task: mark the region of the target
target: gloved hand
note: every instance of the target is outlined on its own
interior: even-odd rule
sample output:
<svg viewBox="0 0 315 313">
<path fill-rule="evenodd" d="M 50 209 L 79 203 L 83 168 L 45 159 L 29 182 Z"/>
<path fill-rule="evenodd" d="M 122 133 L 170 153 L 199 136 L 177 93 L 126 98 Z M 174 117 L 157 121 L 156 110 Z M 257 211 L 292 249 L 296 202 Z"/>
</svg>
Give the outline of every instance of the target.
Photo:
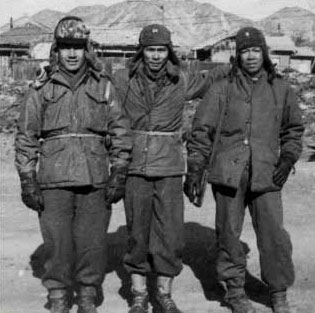
<svg viewBox="0 0 315 313">
<path fill-rule="evenodd" d="M 195 198 L 199 196 L 200 196 L 202 187 L 201 185 L 203 172 L 205 167 L 204 163 L 193 161 L 189 161 L 188 159 L 188 167 L 183 189 L 185 194 L 188 198 L 191 203 L 194 203 Z"/>
<path fill-rule="evenodd" d="M 108 180 L 107 185 L 105 189 L 105 198 L 107 203 L 109 204 L 116 203 L 124 197 L 125 193 L 125 186 L 127 178 L 128 171 L 128 167 L 112 167 L 110 176 Z"/>
<path fill-rule="evenodd" d="M 287 180 L 292 168 L 293 168 L 293 164 L 290 158 L 284 157 L 280 157 L 280 158 L 277 165 L 276 164 L 276 168 L 273 173 L 273 181 L 277 186 L 282 187 Z"/>
<path fill-rule="evenodd" d="M 32 171 L 28 172 L 20 172 L 21 188 L 22 192 L 21 193 L 22 200 L 23 202 L 27 207 L 40 213 L 44 210 L 44 207 L 43 200 L 40 188 L 36 178 L 36 173 L 35 171 Z"/>
</svg>

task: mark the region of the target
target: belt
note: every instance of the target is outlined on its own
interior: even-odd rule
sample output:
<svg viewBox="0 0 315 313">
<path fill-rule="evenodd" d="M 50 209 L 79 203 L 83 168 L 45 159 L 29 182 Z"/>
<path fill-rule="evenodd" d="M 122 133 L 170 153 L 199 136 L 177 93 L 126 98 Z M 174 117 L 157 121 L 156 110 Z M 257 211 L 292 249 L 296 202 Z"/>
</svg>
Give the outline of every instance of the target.
<svg viewBox="0 0 315 313">
<path fill-rule="evenodd" d="M 136 130 L 131 131 L 136 134 L 140 134 L 156 136 L 174 136 L 179 135 L 179 136 L 183 133 L 180 131 L 172 132 L 168 132 L 152 131 L 148 131 Z"/>
<path fill-rule="evenodd" d="M 62 138 L 94 138 L 105 139 L 104 137 L 99 135 L 93 134 L 85 134 L 73 133 L 70 133 L 66 134 L 62 134 L 49 137 L 43 139 L 46 141 Z"/>
</svg>

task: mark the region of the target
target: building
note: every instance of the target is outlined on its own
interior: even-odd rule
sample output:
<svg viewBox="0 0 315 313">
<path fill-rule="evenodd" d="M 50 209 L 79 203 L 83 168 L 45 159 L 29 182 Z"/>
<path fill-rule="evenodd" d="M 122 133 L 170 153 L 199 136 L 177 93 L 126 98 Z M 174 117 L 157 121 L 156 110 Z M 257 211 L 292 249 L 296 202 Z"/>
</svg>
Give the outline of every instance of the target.
<svg viewBox="0 0 315 313">
<path fill-rule="evenodd" d="M 265 36 L 267 44 L 269 50 L 269 54 L 272 62 L 277 65 L 277 69 L 279 70 L 283 70 L 290 67 L 290 61 L 292 56 L 297 53 L 297 48 L 291 38 L 287 36 Z"/>
<path fill-rule="evenodd" d="M 90 27 L 90 37 L 93 41 L 94 49 L 100 57 L 119 57 L 128 58 L 135 54 L 138 43 L 139 34 L 142 29 L 138 29 L 132 28 L 133 29 L 123 28 L 116 29 L 114 28 L 108 28 L 104 29 L 103 27 Z"/>
<path fill-rule="evenodd" d="M 305 48 L 297 48 L 297 52 L 296 54 L 291 56 L 290 61 L 290 68 L 291 68 L 299 72 L 307 74 L 315 74 L 315 52 L 309 48 L 303 47 Z"/>
</svg>

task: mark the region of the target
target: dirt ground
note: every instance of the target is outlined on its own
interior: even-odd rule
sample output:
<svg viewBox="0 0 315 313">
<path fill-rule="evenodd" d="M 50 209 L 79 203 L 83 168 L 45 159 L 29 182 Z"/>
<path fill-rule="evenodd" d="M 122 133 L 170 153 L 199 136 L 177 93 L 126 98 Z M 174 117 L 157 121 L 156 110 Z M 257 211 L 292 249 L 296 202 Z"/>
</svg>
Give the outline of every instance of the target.
<svg viewBox="0 0 315 313">
<path fill-rule="evenodd" d="M 39 281 L 41 265 L 41 238 L 36 214 L 24 207 L 20 199 L 20 190 L 18 178 L 13 166 L 12 155 L 5 157 L 1 156 L 1 176 L 0 189 L 1 221 L 0 242 L 1 278 L 0 313 L 28 313 L 49 312 L 42 307 L 46 301 L 46 292 Z M 215 282 L 215 270 L 214 263 L 215 257 L 214 212 L 214 201 L 208 187 L 204 206 L 200 209 L 195 208 L 186 201 L 185 218 L 186 247 L 184 253 L 184 269 L 174 283 L 174 297 L 180 309 L 185 313 L 227 313 L 231 311 L 222 304 L 222 291 Z M 283 196 L 285 211 L 285 225 L 291 236 L 294 248 L 294 261 L 296 269 L 296 280 L 294 285 L 289 291 L 289 299 L 293 313 L 315 313 L 315 250 L 314 246 L 315 234 L 315 162 L 301 162 L 297 164 L 296 174 L 291 176 L 284 189 Z M 99 313 L 124 313 L 128 311 L 128 300 L 130 296 L 128 289 L 128 280 L 121 263 L 126 237 L 125 219 L 122 204 L 118 203 L 114 208 L 109 230 L 109 261 L 107 275 L 103 285 L 105 296 L 105 301 L 99 309 Z M 246 288 L 250 298 L 259 312 L 264 313 L 271 312 L 268 302 L 268 296 L 266 288 L 259 280 L 260 273 L 255 238 L 247 213 L 242 240 L 248 248 L 248 271 Z M 71 310 L 76 313 L 76 306 Z"/>
</svg>

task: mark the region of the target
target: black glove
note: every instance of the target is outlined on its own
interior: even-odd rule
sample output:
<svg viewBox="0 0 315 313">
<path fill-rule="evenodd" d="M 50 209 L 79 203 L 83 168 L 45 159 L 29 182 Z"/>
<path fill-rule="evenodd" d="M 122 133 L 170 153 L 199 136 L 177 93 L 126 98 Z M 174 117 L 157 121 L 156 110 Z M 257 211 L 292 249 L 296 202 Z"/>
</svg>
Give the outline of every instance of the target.
<svg viewBox="0 0 315 313">
<path fill-rule="evenodd" d="M 107 185 L 105 189 L 105 198 L 107 203 L 109 204 L 116 203 L 124 197 L 125 193 L 125 186 L 127 178 L 128 171 L 128 167 L 112 167 L 110 176 L 108 180 Z"/>
<path fill-rule="evenodd" d="M 43 200 L 40 188 L 36 178 L 36 173 L 35 171 L 32 171 L 28 172 L 20 172 L 21 188 L 22 192 L 21 193 L 22 200 L 23 202 L 27 207 L 40 213 L 44 210 Z"/>
<path fill-rule="evenodd" d="M 185 194 L 188 198 L 191 203 L 194 203 L 195 198 L 199 196 L 201 192 L 201 185 L 203 172 L 205 167 L 204 163 L 193 161 L 188 161 L 188 167 L 183 189 Z"/>
<path fill-rule="evenodd" d="M 293 163 L 290 158 L 284 157 L 280 157 L 280 158 L 277 165 L 276 164 L 276 168 L 273 173 L 273 181 L 277 186 L 282 187 L 287 180 L 290 173 L 293 167 Z"/>
</svg>

